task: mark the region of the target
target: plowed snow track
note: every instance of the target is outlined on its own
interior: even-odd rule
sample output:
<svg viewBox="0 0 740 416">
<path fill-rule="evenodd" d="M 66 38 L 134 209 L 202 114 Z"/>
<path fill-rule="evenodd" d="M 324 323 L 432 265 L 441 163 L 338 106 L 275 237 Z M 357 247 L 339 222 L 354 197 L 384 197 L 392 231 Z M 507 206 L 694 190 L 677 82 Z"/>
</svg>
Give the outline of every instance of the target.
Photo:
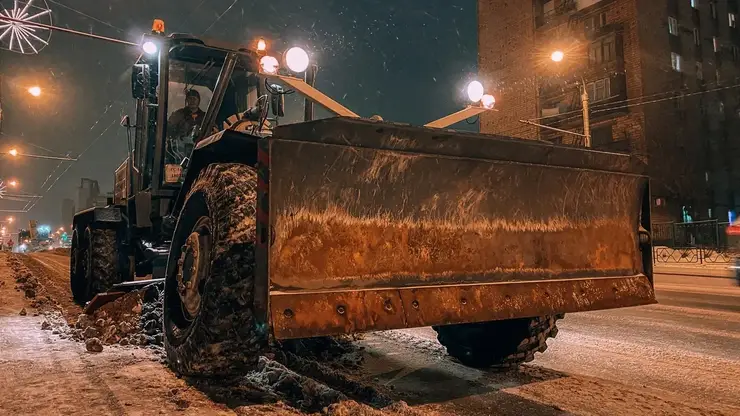
<svg viewBox="0 0 740 416">
<path fill-rule="evenodd" d="M 561 324 L 561 331 L 545 354 L 538 355 L 534 363 L 512 373 L 501 374 L 469 369 L 449 359 L 429 328 L 371 334 L 356 343 L 365 347 L 365 361 L 358 370 L 348 370 L 341 377 L 367 385 L 393 400 L 406 400 L 417 414 L 472 415 L 630 415 L 653 414 L 676 415 L 740 415 L 740 310 L 740 291 L 723 279 L 665 278 L 666 290 L 662 292 L 659 278 L 657 292 L 663 304 L 640 308 L 569 315 Z M 39 328 L 40 317 L 17 315 L 24 302 L 14 290 L 4 257 L 0 254 L 0 278 L 7 283 L 0 287 L 0 378 L 0 414 L 173 414 L 300 414 L 284 406 L 248 404 L 243 398 L 228 400 L 228 396 L 238 397 L 240 392 L 220 390 L 218 394 L 200 385 L 200 390 L 186 384 L 158 362 L 151 361 L 148 351 L 125 348 L 107 348 L 102 354 L 88 354 L 80 344 L 63 340 Z M 49 253 L 32 254 L 34 273 L 43 274 L 48 290 L 70 316 L 80 311 L 71 301 L 68 285 L 68 257 Z M 330 414 L 372 414 L 350 407 L 349 413 Z M 329 387 L 340 389 L 336 380 L 328 380 Z M 394 414 L 412 414 L 403 409 Z M 226 404 L 214 403 L 209 396 Z"/>
</svg>

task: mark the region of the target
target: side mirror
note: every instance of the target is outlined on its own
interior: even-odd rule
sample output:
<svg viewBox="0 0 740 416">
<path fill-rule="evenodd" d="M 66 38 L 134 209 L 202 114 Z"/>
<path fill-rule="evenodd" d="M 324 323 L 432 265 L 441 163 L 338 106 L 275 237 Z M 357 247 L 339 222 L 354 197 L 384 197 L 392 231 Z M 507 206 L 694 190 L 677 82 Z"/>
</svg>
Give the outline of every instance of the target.
<svg viewBox="0 0 740 416">
<path fill-rule="evenodd" d="M 274 84 L 270 87 L 277 93 L 271 93 L 270 100 L 271 98 L 271 105 L 273 116 L 284 117 L 285 113 L 285 97 L 283 93 L 284 89 L 278 85 Z"/>
<path fill-rule="evenodd" d="M 131 82 L 131 88 L 133 99 L 144 99 L 148 96 L 147 92 L 150 85 L 150 73 L 149 66 L 145 64 L 136 64 L 132 67 Z"/>
</svg>

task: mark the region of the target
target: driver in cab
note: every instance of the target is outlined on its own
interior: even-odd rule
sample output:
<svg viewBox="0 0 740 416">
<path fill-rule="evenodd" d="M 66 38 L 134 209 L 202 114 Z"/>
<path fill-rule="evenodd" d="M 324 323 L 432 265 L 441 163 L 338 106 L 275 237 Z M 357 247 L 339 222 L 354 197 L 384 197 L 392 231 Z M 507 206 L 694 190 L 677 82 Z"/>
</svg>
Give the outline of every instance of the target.
<svg viewBox="0 0 740 416">
<path fill-rule="evenodd" d="M 187 138 L 191 138 L 194 129 L 201 124 L 205 115 L 204 111 L 200 109 L 200 102 L 201 100 L 199 92 L 194 89 L 187 90 L 185 101 L 185 107 L 173 112 L 168 121 L 167 131 L 170 139 L 176 139 L 181 141 Z"/>
</svg>

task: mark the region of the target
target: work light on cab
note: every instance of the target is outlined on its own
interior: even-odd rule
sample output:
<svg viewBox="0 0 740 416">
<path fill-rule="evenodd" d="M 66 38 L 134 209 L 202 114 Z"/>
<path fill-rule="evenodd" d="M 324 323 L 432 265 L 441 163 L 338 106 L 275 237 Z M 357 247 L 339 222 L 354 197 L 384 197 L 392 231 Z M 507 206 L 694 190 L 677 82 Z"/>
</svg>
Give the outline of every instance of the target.
<svg viewBox="0 0 740 416">
<path fill-rule="evenodd" d="M 484 95 L 484 88 L 480 81 L 474 80 L 469 83 L 467 89 L 468 98 L 469 98 L 471 102 L 476 103 L 480 101 Z"/>
<path fill-rule="evenodd" d="M 142 46 L 142 48 L 145 53 L 149 55 L 153 55 L 157 53 L 158 49 L 158 48 L 155 42 L 151 41 L 146 41 Z"/>
<path fill-rule="evenodd" d="M 291 71 L 299 73 L 304 71 L 308 68 L 309 64 L 309 57 L 306 51 L 299 47 L 293 47 L 288 50 L 285 54 L 284 60 L 286 65 Z"/>
<path fill-rule="evenodd" d="M 481 104 L 482 104 L 484 108 L 491 109 L 495 106 L 495 97 L 492 95 L 488 94 L 484 94 L 481 99 Z"/>
<path fill-rule="evenodd" d="M 272 56 L 267 55 L 260 58 L 260 66 L 262 71 L 269 74 L 276 74 L 279 67 L 278 59 Z"/>
</svg>

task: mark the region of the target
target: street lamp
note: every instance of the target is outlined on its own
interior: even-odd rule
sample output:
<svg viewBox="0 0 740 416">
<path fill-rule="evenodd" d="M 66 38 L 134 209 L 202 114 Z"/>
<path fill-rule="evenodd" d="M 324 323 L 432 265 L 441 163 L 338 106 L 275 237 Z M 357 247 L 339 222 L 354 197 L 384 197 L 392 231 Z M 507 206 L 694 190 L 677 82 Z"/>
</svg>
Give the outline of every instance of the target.
<svg viewBox="0 0 740 416">
<path fill-rule="evenodd" d="M 590 121 L 589 106 L 589 99 L 585 81 L 581 76 L 581 96 L 583 115 L 583 119 L 584 141 L 585 147 L 591 147 Z M 551 55 L 551 60 L 557 63 L 562 62 L 565 56 L 561 50 L 554 50 Z"/>
<path fill-rule="evenodd" d="M 31 154 L 21 153 L 15 148 L 13 148 L 6 152 L 0 152 L 0 155 L 9 155 L 13 157 L 17 157 L 20 156 L 28 158 L 43 159 L 53 160 L 68 161 L 74 162 L 77 161 L 77 158 L 73 158 L 66 156 L 62 157 L 58 156 L 51 156 Z"/>
<path fill-rule="evenodd" d="M 15 217 L 9 216 L 11 217 L 7 217 L 7 222 L 11 224 L 13 223 L 15 219 L 13 218 Z"/>
<path fill-rule="evenodd" d="M 33 86 L 28 89 L 29 94 L 35 97 L 39 97 L 40 96 L 42 91 L 40 87 L 38 86 Z"/>
<path fill-rule="evenodd" d="M 8 185 L 14 188 L 17 188 L 19 184 L 16 180 L 10 180 L 8 183 Z"/>
</svg>

